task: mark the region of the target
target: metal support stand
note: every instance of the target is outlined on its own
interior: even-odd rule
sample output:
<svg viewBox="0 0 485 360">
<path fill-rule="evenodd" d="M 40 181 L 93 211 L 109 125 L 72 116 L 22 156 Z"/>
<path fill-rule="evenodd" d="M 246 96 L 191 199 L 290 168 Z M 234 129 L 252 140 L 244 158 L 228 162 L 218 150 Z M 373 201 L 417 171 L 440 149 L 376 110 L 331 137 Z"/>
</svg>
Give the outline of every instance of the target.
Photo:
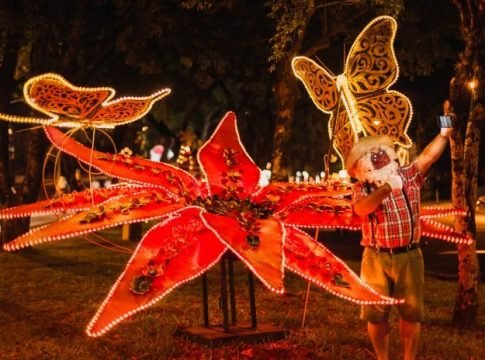
<svg viewBox="0 0 485 360">
<path fill-rule="evenodd" d="M 256 306 L 255 299 L 255 298 L 254 277 L 252 272 L 248 269 L 248 281 L 249 295 L 251 314 L 251 326 L 253 329 L 257 328 Z"/>
<path fill-rule="evenodd" d="M 202 273 L 202 289 L 203 309 L 203 323 L 205 327 L 209 327 L 208 303 L 208 290 L 207 277 L 206 273 Z"/>
<path fill-rule="evenodd" d="M 310 291 L 311 287 L 311 283 L 309 280 L 308 283 L 305 298 L 304 307 L 303 311 L 301 327 L 303 328 L 305 324 L 306 317 L 308 304 Z M 315 230 L 314 240 L 318 242 L 319 229 L 317 227 Z"/>
<path fill-rule="evenodd" d="M 235 294 L 234 279 L 234 260 L 232 256 L 228 256 L 228 261 L 229 281 L 230 297 L 231 319 L 231 325 L 236 325 L 237 321 L 236 306 Z"/>
<path fill-rule="evenodd" d="M 248 268 L 248 285 L 251 325 L 246 327 L 237 325 L 237 320 L 234 277 L 234 260 L 236 259 L 233 254 L 225 254 L 220 261 L 220 283 L 221 287 L 220 292 L 219 305 L 223 317 L 221 325 L 210 325 L 209 316 L 208 291 L 208 283 L 206 274 L 202 274 L 202 296 L 203 318 L 203 326 L 183 329 L 179 329 L 176 334 L 186 336 L 197 342 L 211 346 L 235 340 L 242 340 L 248 342 L 268 341 L 277 340 L 285 337 L 286 333 L 284 329 L 278 328 L 270 325 L 262 324 L 258 325 L 257 321 L 254 276 Z M 227 289 L 229 284 L 229 295 Z"/>
<path fill-rule="evenodd" d="M 223 331 L 227 333 L 229 331 L 228 316 L 227 290 L 226 281 L 227 281 L 226 276 L 226 267 L 224 259 L 220 262 L 221 268 L 220 272 L 221 282 L 221 287 L 220 306 L 222 310 L 223 316 Z"/>
</svg>

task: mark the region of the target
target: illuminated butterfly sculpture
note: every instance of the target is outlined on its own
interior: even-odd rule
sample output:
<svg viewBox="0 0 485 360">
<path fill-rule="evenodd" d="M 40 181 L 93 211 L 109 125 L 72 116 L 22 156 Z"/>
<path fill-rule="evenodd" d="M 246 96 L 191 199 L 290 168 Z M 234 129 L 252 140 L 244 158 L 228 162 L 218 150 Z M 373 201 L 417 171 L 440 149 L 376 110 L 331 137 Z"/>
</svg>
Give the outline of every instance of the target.
<svg viewBox="0 0 485 360">
<path fill-rule="evenodd" d="M 379 295 L 367 285 L 340 260 L 321 244 L 296 227 L 328 227 L 360 230 L 360 218 L 353 214 L 349 197 L 352 188 L 342 185 L 273 183 L 263 187 L 258 186 L 260 171 L 241 144 L 234 113 L 229 112 L 224 117 L 209 140 L 200 148 L 198 158 L 204 178 L 200 181 L 188 173 L 171 165 L 135 157 L 98 152 L 77 142 L 55 127 L 45 127 L 45 131 L 52 144 L 63 151 L 111 176 L 127 181 L 131 186 L 96 190 L 64 195 L 57 199 L 1 210 L 0 218 L 7 219 L 49 212 L 77 212 L 51 224 L 32 230 L 3 247 L 8 251 L 38 244 L 79 236 L 122 224 L 159 219 L 159 223 L 146 233 L 128 263 L 87 328 L 87 335 L 100 336 L 127 317 L 156 303 L 176 287 L 199 276 L 213 266 L 226 251 L 232 251 L 249 267 L 268 289 L 277 293 L 284 292 L 283 278 L 285 268 L 297 274 L 336 295 L 356 303 L 397 304 L 400 300 Z M 442 224 L 426 226 L 423 222 L 423 231 L 429 230 L 433 236 L 447 236 L 455 242 L 467 240 Z M 427 216 L 435 216 L 434 210 L 429 210 Z"/>
<path fill-rule="evenodd" d="M 397 144 L 404 147 L 410 147 L 412 143 L 406 132 L 412 117 L 412 107 L 408 98 L 399 92 L 388 89 L 397 81 L 399 70 L 393 47 L 397 24 L 393 18 L 388 16 L 382 16 L 376 18 L 368 24 L 358 36 L 351 48 L 347 57 L 343 73 L 335 76 L 311 59 L 303 56 L 295 57 L 292 61 L 292 67 L 295 75 L 302 81 L 315 105 L 322 111 L 331 115 L 328 125 L 329 134 L 333 141 L 334 147 L 344 163 L 350 150 L 359 137 L 377 135 L 388 135 Z"/>
<path fill-rule="evenodd" d="M 331 115 L 328 126 L 330 137 L 333 141 L 334 147 L 344 164 L 348 154 L 355 143 L 360 137 L 380 135 L 387 135 L 397 144 L 401 146 L 397 152 L 401 163 L 406 161 L 407 152 L 402 152 L 403 148 L 410 147 L 412 143 L 407 133 L 412 116 L 412 107 L 408 98 L 399 92 L 388 89 L 397 81 L 399 70 L 393 47 L 397 24 L 393 17 L 382 16 L 374 19 L 365 27 L 354 42 L 347 57 L 343 74 L 335 76 L 312 60 L 302 56 L 295 57 L 292 61 L 293 72 L 303 83 L 315 105 L 322 111 Z M 473 239 L 466 237 L 456 237 L 450 233 L 450 229 L 430 218 L 464 214 L 463 210 L 434 207 L 423 207 L 420 211 L 420 218 L 422 229 L 422 235 L 459 243 L 471 243 Z"/>
<path fill-rule="evenodd" d="M 0 119 L 12 122 L 46 125 L 69 128 L 89 127 L 98 128 L 111 128 L 132 122 L 141 118 L 150 110 L 155 102 L 170 94 L 171 90 L 167 88 L 160 90 L 149 96 L 143 97 L 124 97 L 112 100 L 117 92 L 111 87 L 77 87 L 70 83 L 61 76 L 53 73 L 47 73 L 29 79 L 24 85 L 23 91 L 26 102 L 36 110 L 47 115 L 47 118 L 24 117 L 0 113 Z"/>
</svg>

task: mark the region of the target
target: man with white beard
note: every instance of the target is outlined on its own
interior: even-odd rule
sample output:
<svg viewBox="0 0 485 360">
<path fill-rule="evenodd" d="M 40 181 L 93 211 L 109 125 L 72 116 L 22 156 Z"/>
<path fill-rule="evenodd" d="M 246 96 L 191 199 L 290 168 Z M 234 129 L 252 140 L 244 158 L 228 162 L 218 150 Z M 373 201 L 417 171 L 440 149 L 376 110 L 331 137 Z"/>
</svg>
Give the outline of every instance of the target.
<svg viewBox="0 0 485 360">
<path fill-rule="evenodd" d="M 400 167 L 397 158 L 392 140 L 386 136 L 365 137 L 354 145 L 347 158 L 346 165 L 349 175 L 360 180 L 354 185 L 353 200 L 354 213 L 362 217 L 362 244 L 364 248 L 361 267 L 361 277 L 375 289 L 385 295 L 405 299 L 405 303 L 397 306 L 400 314 L 400 332 L 405 360 L 414 359 L 416 355 L 418 342 L 424 310 L 423 292 L 424 288 L 424 267 L 420 244 L 420 224 L 419 220 L 420 190 L 424 182 L 424 176 L 430 167 L 440 156 L 446 147 L 452 128 L 441 128 L 440 133 L 410 165 Z M 360 317 L 367 322 L 368 333 L 379 360 L 387 360 L 389 347 L 389 319 L 390 306 L 376 305 L 363 305 Z"/>
</svg>

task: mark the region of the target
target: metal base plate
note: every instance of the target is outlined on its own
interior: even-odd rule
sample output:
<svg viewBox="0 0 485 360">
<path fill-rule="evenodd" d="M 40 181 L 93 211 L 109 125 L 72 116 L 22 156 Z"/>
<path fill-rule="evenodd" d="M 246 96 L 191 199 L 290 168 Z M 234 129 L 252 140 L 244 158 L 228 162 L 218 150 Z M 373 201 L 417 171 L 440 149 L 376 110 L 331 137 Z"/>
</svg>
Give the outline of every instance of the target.
<svg viewBox="0 0 485 360">
<path fill-rule="evenodd" d="M 270 325 L 262 324 L 258 324 L 258 328 L 252 328 L 237 326 L 230 326 L 228 332 L 224 332 L 222 327 L 218 327 L 214 326 L 210 327 L 198 327 L 186 328 L 177 330 L 176 335 L 187 337 L 193 341 L 206 345 L 217 345 L 233 341 L 253 342 L 270 341 L 278 340 L 283 338 L 287 335 L 287 330 Z"/>
</svg>

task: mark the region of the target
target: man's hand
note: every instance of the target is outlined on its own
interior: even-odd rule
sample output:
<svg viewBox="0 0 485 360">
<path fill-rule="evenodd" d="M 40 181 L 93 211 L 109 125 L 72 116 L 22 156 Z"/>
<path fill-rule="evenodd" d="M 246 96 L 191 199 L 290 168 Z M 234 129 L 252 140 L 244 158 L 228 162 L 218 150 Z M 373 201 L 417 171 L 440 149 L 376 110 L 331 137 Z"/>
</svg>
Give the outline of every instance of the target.
<svg viewBox="0 0 485 360">
<path fill-rule="evenodd" d="M 453 108 L 450 101 L 449 100 L 445 100 L 443 104 L 443 113 L 445 116 L 449 116 L 452 120 L 452 125 L 455 120 L 456 120 L 456 116 Z M 453 131 L 452 127 L 448 128 L 441 128 L 440 131 L 440 135 L 445 138 L 449 138 L 449 137 Z"/>
<path fill-rule="evenodd" d="M 379 187 L 374 191 L 367 196 L 359 200 L 353 205 L 353 209 L 356 214 L 361 217 L 366 216 L 371 213 L 375 211 L 375 210 L 382 202 L 392 191 L 392 189 L 389 183 L 385 183 L 385 184 Z"/>
<path fill-rule="evenodd" d="M 403 185 L 403 183 L 402 178 L 398 175 L 389 175 L 386 179 L 380 180 L 382 179 L 376 180 L 374 179 L 372 183 L 380 187 L 386 184 L 390 185 L 391 190 L 398 190 L 402 189 Z"/>
<path fill-rule="evenodd" d="M 440 135 L 445 138 L 449 138 L 449 137 L 453 131 L 453 128 L 441 128 L 440 131 Z"/>
<path fill-rule="evenodd" d="M 397 175 L 390 175 L 388 179 L 387 178 L 387 182 L 390 186 L 392 190 L 401 190 L 403 186 L 403 182 L 401 176 Z"/>
</svg>

